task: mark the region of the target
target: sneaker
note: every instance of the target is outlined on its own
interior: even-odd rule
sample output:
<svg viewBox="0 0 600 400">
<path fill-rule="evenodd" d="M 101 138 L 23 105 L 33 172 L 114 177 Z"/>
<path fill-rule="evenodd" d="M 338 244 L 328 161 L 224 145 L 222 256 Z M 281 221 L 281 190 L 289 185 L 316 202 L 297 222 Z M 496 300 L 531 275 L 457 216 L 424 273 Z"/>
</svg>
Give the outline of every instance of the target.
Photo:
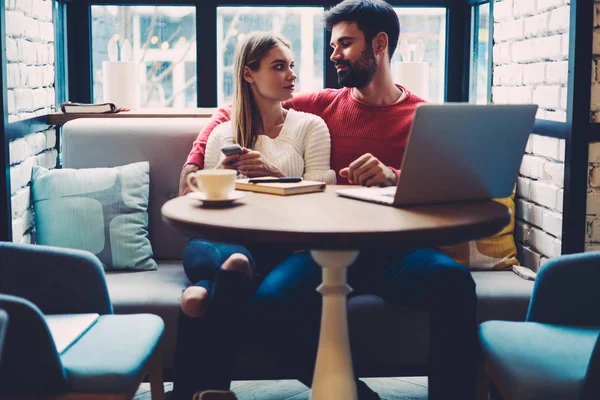
<svg viewBox="0 0 600 400">
<path fill-rule="evenodd" d="M 205 391 L 199 392 L 194 395 L 193 400 L 237 400 L 236 395 L 232 391 L 226 390 L 228 391 L 216 390 L 209 390 Z"/>
</svg>

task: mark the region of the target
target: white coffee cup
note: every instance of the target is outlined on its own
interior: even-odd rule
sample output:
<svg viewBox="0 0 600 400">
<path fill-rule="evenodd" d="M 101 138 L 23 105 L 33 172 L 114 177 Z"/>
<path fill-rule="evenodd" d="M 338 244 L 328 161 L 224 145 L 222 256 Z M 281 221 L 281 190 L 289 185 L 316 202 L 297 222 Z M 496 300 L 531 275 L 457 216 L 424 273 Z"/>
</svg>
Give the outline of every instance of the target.
<svg viewBox="0 0 600 400">
<path fill-rule="evenodd" d="M 187 183 L 189 188 L 193 191 L 204 192 L 207 200 L 216 200 L 227 199 L 235 189 L 235 182 L 237 175 L 237 171 L 230 169 L 213 169 L 211 170 L 200 170 L 187 175 Z"/>
</svg>

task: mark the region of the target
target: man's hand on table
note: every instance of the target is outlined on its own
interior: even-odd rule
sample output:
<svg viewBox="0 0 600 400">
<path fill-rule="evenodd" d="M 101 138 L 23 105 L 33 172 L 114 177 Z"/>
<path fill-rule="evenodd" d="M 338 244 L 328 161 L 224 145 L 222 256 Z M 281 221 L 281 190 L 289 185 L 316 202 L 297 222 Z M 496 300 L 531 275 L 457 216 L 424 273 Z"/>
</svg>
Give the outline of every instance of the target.
<svg viewBox="0 0 600 400">
<path fill-rule="evenodd" d="M 367 153 L 357 159 L 350 164 L 349 167 L 344 168 L 339 171 L 340 176 L 347 178 L 350 183 L 368 187 L 375 186 L 391 186 L 396 185 L 397 177 L 394 171 L 372 155 Z"/>
</svg>

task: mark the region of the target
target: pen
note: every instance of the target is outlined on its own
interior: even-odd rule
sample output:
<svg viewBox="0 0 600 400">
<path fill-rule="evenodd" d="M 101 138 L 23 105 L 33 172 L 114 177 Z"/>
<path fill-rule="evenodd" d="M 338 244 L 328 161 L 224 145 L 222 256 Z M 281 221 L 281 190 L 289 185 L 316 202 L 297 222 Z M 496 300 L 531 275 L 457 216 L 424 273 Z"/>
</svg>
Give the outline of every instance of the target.
<svg viewBox="0 0 600 400">
<path fill-rule="evenodd" d="M 290 183 L 301 182 L 303 178 L 299 177 L 283 177 L 279 178 L 267 178 L 263 179 L 259 178 L 249 180 L 249 183 Z"/>
</svg>

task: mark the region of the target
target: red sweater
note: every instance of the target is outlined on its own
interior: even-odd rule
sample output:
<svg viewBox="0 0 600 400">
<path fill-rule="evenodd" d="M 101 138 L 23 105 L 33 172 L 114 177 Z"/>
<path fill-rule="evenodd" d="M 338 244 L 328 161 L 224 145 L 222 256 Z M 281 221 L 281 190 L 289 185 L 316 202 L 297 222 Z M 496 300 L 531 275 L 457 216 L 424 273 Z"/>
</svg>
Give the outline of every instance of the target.
<svg viewBox="0 0 600 400">
<path fill-rule="evenodd" d="M 327 89 L 314 93 L 300 94 L 284 104 L 285 107 L 318 115 L 327 123 L 331 137 L 331 168 L 337 172 L 365 153 L 370 153 L 395 170 L 400 168 L 417 104 L 425 101 L 403 88 L 407 94 L 402 100 L 391 105 L 379 106 L 368 104 L 357 100 L 352 94 L 352 88 Z M 218 124 L 230 120 L 231 107 L 221 108 L 216 112 L 195 141 L 186 163 L 203 166 L 206 143 L 211 132 Z M 338 184 L 348 184 L 347 180 L 337 175 Z"/>
</svg>

